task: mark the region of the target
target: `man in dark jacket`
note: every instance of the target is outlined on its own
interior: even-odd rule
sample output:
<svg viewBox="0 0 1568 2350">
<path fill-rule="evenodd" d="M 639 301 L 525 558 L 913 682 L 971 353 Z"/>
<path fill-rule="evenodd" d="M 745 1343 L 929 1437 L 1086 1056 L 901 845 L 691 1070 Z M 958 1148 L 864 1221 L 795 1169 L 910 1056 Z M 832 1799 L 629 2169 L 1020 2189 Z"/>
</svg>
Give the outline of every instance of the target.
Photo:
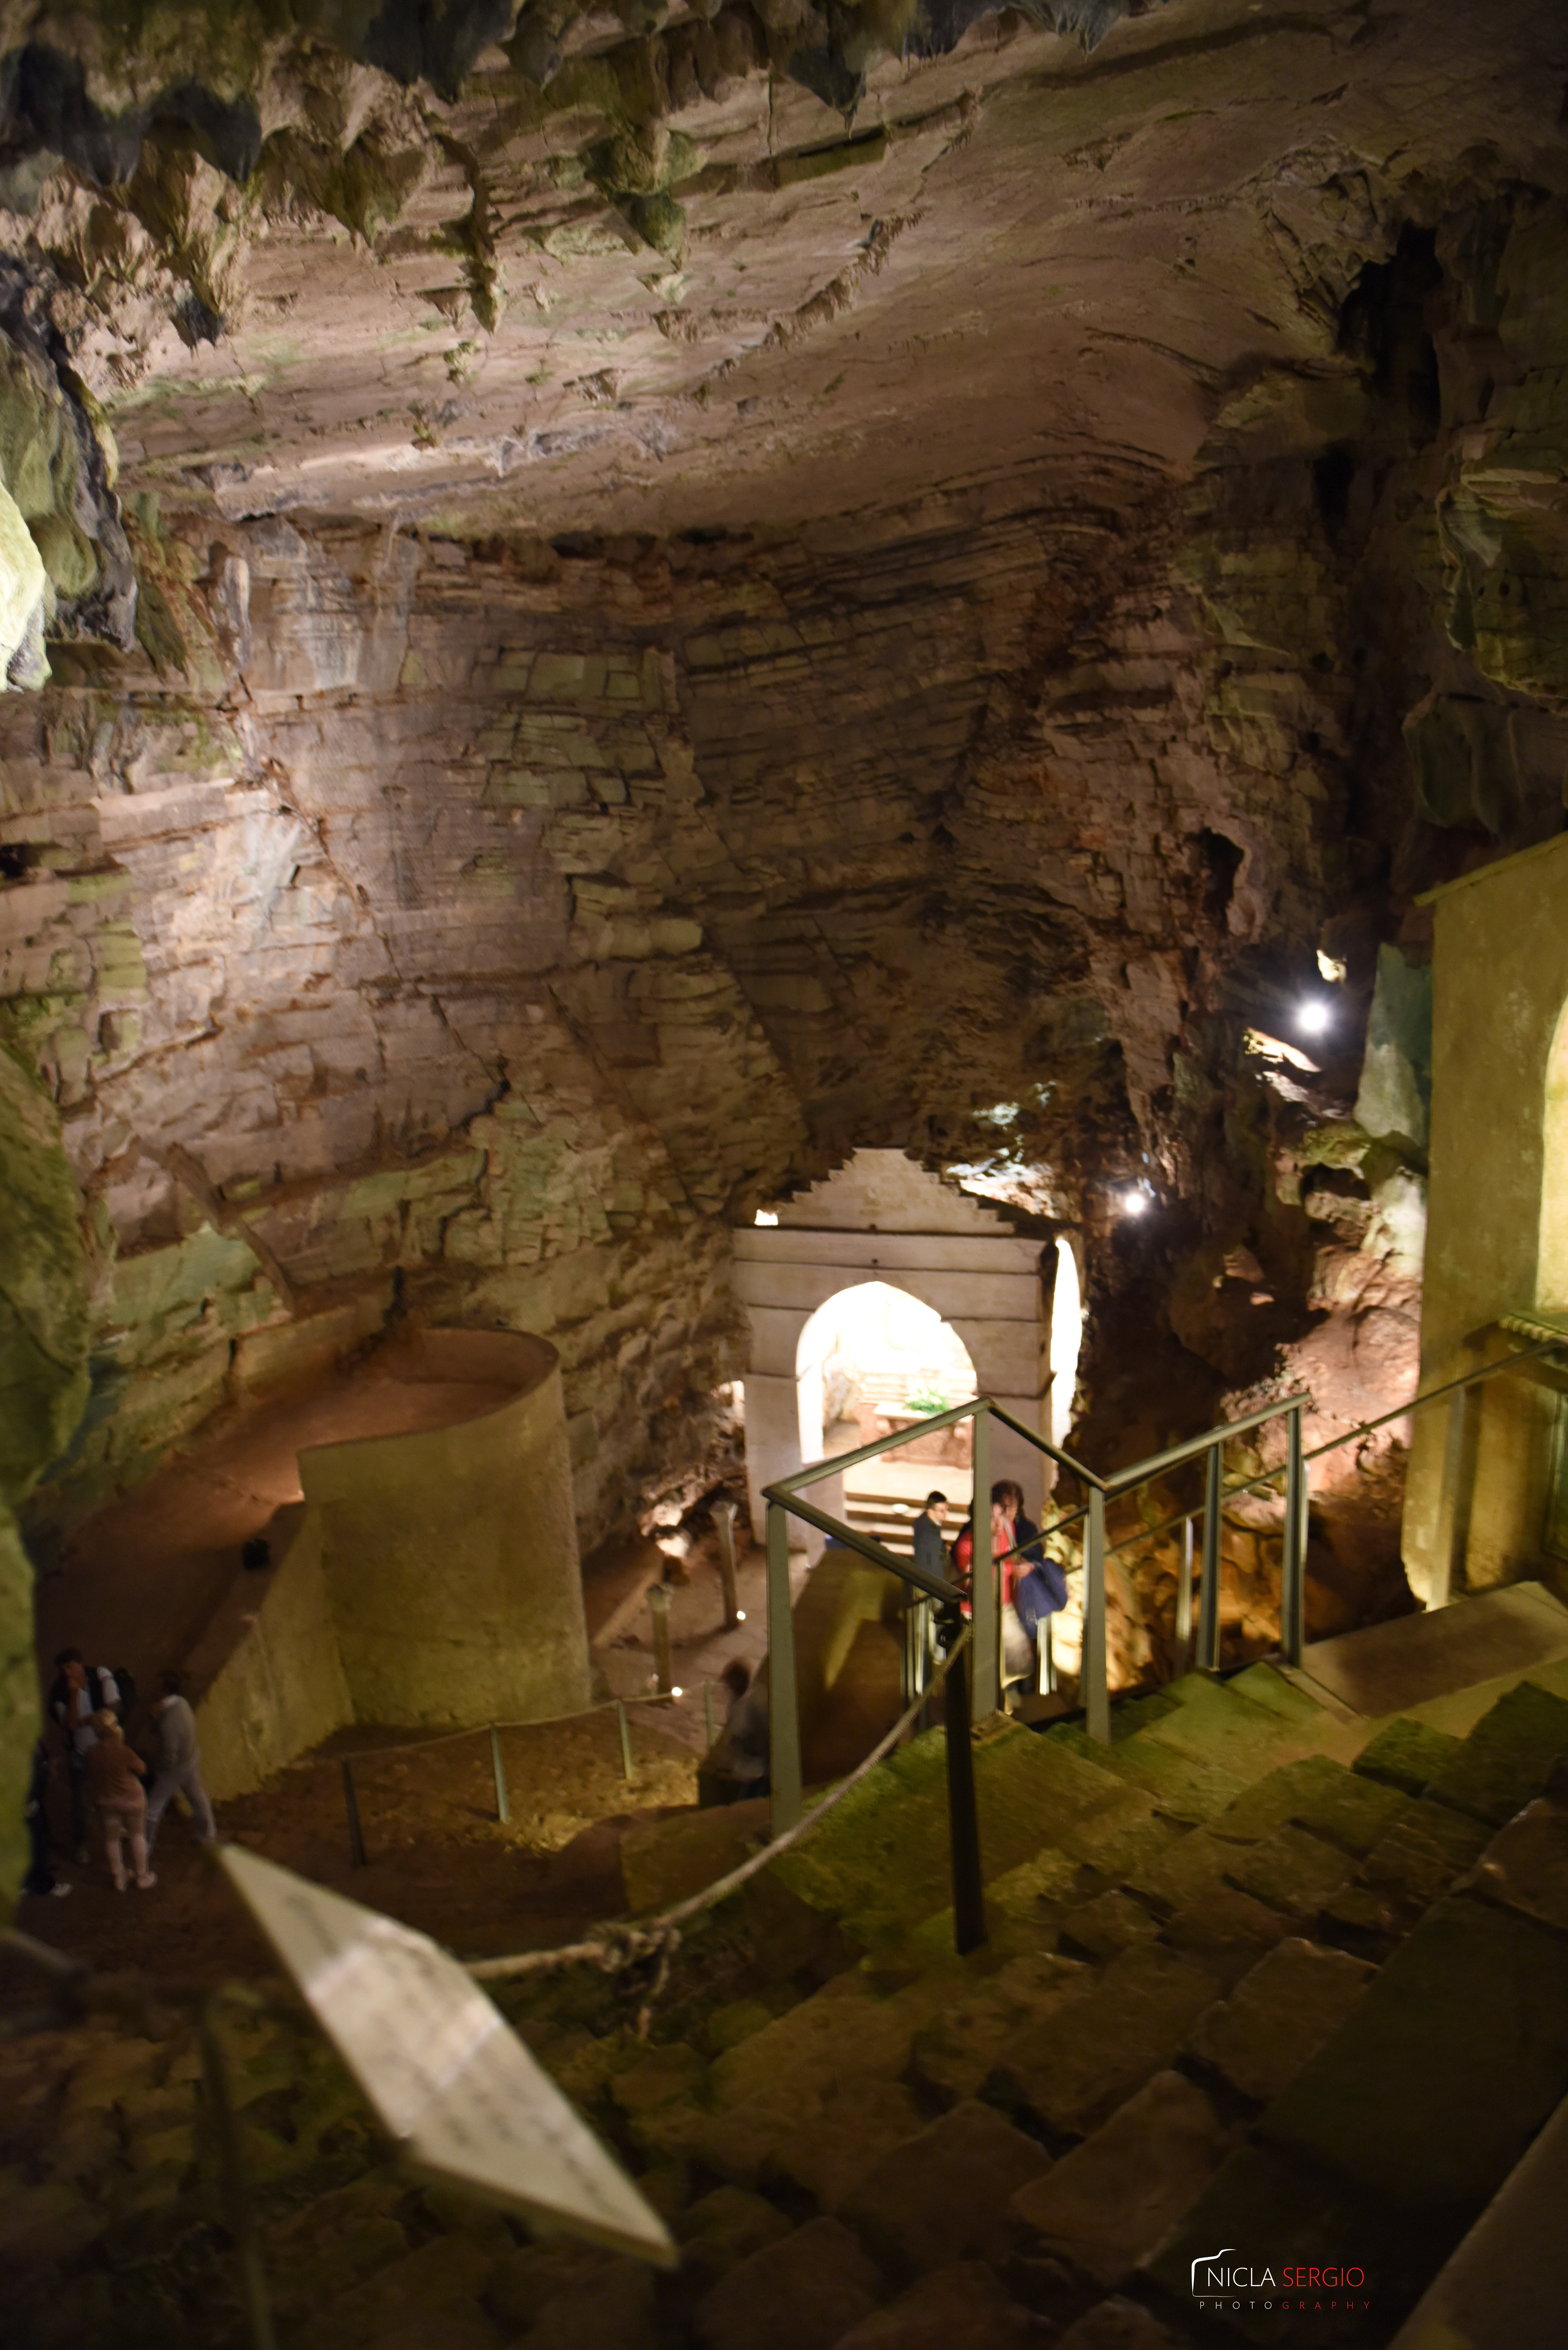
<svg viewBox="0 0 1568 2350">
<path fill-rule="evenodd" d="M 73 1648 L 61 1650 L 57 1657 L 57 1676 L 48 1694 L 49 1713 L 60 1727 L 68 1772 L 73 1829 L 78 1862 L 87 1861 L 89 1824 L 86 1773 L 86 1754 L 98 1741 L 92 1720 L 95 1713 L 118 1708 L 120 1694 L 114 1676 L 105 1667 L 87 1668 L 80 1650 Z"/>
<path fill-rule="evenodd" d="M 947 1513 L 948 1497 L 941 1491 L 932 1491 L 927 1497 L 924 1506 L 912 1523 L 912 1548 L 915 1562 L 931 1574 L 947 1578 L 947 1554 L 941 1530 Z"/>
<path fill-rule="evenodd" d="M 42 1734 L 35 1741 L 24 1816 L 29 1837 L 30 1863 L 22 1888 L 27 1894 L 63 1897 L 71 1893 L 71 1884 L 56 1877 L 50 1866 L 46 1793 L 55 1765 Z"/>
</svg>

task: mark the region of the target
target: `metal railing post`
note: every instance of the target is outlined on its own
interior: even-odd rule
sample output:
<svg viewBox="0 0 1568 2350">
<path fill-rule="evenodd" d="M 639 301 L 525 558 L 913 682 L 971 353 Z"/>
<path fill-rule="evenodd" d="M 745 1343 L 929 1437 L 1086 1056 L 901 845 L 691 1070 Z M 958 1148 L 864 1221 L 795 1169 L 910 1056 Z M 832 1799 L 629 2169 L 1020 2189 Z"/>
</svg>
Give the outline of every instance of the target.
<svg viewBox="0 0 1568 2350">
<path fill-rule="evenodd" d="M 368 1865 L 351 1761 L 346 1757 L 340 1763 L 347 1820 L 351 1866 L 357 1868 Z"/>
<path fill-rule="evenodd" d="M 1304 1628 L 1305 1561 L 1307 1530 L 1306 1480 L 1303 1453 L 1303 1418 L 1300 1405 L 1291 1409 L 1287 1419 L 1287 1457 L 1281 1604 L 1281 1645 L 1287 1662 L 1295 1667 L 1302 1663 Z"/>
<path fill-rule="evenodd" d="M 724 1615 L 724 1629 L 733 1629 L 740 1620 L 737 1594 L 734 1542 L 736 1506 L 733 1503 L 722 1502 L 717 1505 L 715 1515 L 719 1550 L 719 1568 Z"/>
<path fill-rule="evenodd" d="M 766 1567 L 769 1640 L 769 1705 L 772 1830 L 776 1836 L 795 1825 L 802 1814 L 802 1766 L 786 1513 L 780 1503 L 769 1502 L 766 1523 Z"/>
<path fill-rule="evenodd" d="M 1098 1487 L 1091 1489 L 1084 1537 L 1084 1570 L 1082 1676 L 1086 1732 L 1090 1738 L 1106 1744 L 1111 1743 L 1108 1702 L 1106 1601 L 1106 1520 L 1104 1493 Z"/>
<path fill-rule="evenodd" d="M 649 1586 L 648 1594 L 651 1617 L 656 1683 L 659 1694 L 670 1698 L 673 1690 L 673 1671 L 669 1614 L 669 1590 L 661 1582 Z"/>
<path fill-rule="evenodd" d="M 1451 1397 L 1449 1405 L 1437 1541 L 1434 1546 L 1428 1609 L 1448 1606 L 1456 1589 L 1463 1587 L 1469 1544 L 1480 1399 L 1478 1388 L 1463 1387 Z"/>
<path fill-rule="evenodd" d="M 968 1668 L 971 1645 L 951 1648 L 962 1627 L 956 1608 L 944 1614 L 940 1630 L 950 1659 L 944 1691 L 945 1734 L 955 1950 L 961 1957 L 986 1941 L 979 1826 L 974 1775 Z"/>
<path fill-rule="evenodd" d="M 972 1449 L 973 1499 L 972 1503 L 973 1543 L 971 1566 L 972 1649 L 972 1714 L 976 1722 L 989 1717 L 1001 1704 L 999 1611 L 995 1565 L 992 1554 L 991 1510 L 990 1412 L 983 1406 L 974 1413 Z"/>
<path fill-rule="evenodd" d="M 508 1824 L 510 1817 L 509 1794 L 497 1727 L 492 1723 L 489 1733 L 498 1821 L 502 1824 Z"/>
<path fill-rule="evenodd" d="M 1221 1445 L 1217 1442 L 1209 1448 L 1206 1458 L 1201 1585 L 1197 1663 L 1200 1669 L 1216 1670 L 1220 1661 L 1220 1571 L 1221 1528 Z"/>
<path fill-rule="evenodd" d="M 1191 1659 L 1194 1544 L 1194 1522 L 1189 1514 L 1183 1522 L 1181 1554 L 1178 1583 L 1174 1629 L 1176 1678 L 1180 1678 L 1189 1669 Z"/>
</svg>

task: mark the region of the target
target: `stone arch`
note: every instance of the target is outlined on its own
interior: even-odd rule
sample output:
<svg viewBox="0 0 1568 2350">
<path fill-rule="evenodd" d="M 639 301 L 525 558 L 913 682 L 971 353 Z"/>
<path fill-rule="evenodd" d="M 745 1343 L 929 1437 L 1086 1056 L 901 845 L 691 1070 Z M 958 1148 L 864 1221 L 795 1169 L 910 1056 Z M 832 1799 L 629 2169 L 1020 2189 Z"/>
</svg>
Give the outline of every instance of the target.
<svg viewBox="0 0 1568 2350">
<path fill-rule="evenodd" d="M 962 1192 L 897 1150 L 864 1149 L 810 1190 L 733 1233 L 735 1286 L 753 1333 L 744 1380 L 748 1476 L 754 1533 L 763 1532 L 763 1488 L 802 1466 L 796 1355 L 805 1326 L 827 1299 L 859 1282 L 882 1282 L 929 1305 L 960 1338 L 973 1366 L 977 1385 L 1026 1425 L 1044 1432 L 1051 1378 L 1049 1301 L 1056 1273 L 1055 1233 L 1049 1226 Z M 1033 1514 L 1048 1489 L 1034 1449 L 999 1427 L 992 1448 L 993 1474 L 1016 1476 Z M 822 1507 L 836 1507 L 828 1488 L 816 1494 Z"/>
<path fill-rule="evenodd" d="M 796 1378 L 800 1442 L 804 1459 L 821 1457 L 833 1412 L 833 1399 L 825 1392 L 836 1350 L 863 1374 L 860 1419 L 868 1419 L 877 1405 L 906 1400 L 917 1381 L 926 1379 L 940 1388 L 942 1405 L 955 1404 L 978 1392 L 977 1375 L 967 1347 L 939 1313 L 914 1294 L 883 1280 L 849 1282 L 815 1309 L 803 1326 L 796 1347 Z M 895 1380 L 903 1391 L 901 1399 L 890 1391 Z"/>
</svg>

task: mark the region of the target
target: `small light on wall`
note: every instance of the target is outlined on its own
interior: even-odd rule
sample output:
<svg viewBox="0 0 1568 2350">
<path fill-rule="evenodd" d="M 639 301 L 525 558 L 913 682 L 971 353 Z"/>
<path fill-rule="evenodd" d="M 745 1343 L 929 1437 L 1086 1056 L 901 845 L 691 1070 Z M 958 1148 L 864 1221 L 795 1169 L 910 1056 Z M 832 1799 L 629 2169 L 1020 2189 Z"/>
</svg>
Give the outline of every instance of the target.
<svg viewBox="0 0 1568 2350">
<path fill-rule="evenodd" d="M 1121 1194 L 1119 1204 L 1123 1214 L 1134 1217 L 1139 1217 L 1146 1213 L 1151 1204 L 1150 1197 L 1145 1191 L 1135 1187 Z"/>
<path fill-rule="evenodd" d="M 684 1693 L 682 1688 L 679 1686 L 673 1686 L 670 1693 L 673 1699 L 680 1699 Z"/>
<path fill-rule="evenodd" d="M 777 1212 L 760 1210 L 754 1215 L 754 1223 L 758 1226 L 776 1226 L 778 1222 Z"/>
<path fill-rule="evenodd" d="M 736 1620 L 738 1624 L 746 1620 L 744 1610 L 737 1610 L 736 1615 Z"/>
<path fill-rule="evenodd" d="M 1334 1006 L 1327 998 L 1314 997 L 1302 1000 L 1296 1008 L 1295 1024 L 1300 1033 L 1314 1036 L 1324 1035 L 1334 1022 Z"/>
</svg>

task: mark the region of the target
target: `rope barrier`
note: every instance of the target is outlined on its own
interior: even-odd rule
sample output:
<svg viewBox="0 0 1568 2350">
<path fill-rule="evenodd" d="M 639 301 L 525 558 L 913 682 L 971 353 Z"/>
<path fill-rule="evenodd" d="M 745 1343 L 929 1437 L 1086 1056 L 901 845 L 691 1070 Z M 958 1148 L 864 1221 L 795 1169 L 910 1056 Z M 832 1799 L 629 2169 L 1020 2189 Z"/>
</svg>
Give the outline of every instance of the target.
<svg viewBox="0 0 1568 2350">
<path fill-rule="evenodd" d="M 971 1639 L 972 1626 L 967 1626 L 941 1659 L 927 1689 L 919 1694 L 853 1772 L 789 1830 L 710 1886 L 645 1923 L 607 1924 L 583 1941 L 546 1952 L 531 1952 L 470 1963 L 466 1970 L 479 1981 L 509 1981 L 570 1963 L 588 1962 L 612 1972 L 663 1951 L 671 1956 L 679 1946 L 680 1927 L 728 1897 L 796 1843 L 842 1801 L 895 1746 L 940 1686 L 951 1664 Z"/>
<path fill-rule="evenodd" d="M 792 1828 L 706 1887 L 647 1921 L 606 1920 L 574 1943 L 468 1963 L 465 1970 L 478 1982 L 509 1981 L 583 1963 L 612 1976 L 657 1961 L 656 1972 L 638 2015 L 638 2034 L 646 2037 L 653 2006 L 663 1990 L 685 1926 L 750 1880 L 816 1826 L 890 1752 L 941 1685 L 950 1666 L 971 1640 L 972 1627 L 968 1625 L 939 1663 L 926 1690 L 916 1697 L 858 1765 Z M 0 2023 L 0 2037 L 59 2024 L 66 2013 L 95 2007 L 142 2021 L 158 2002 L 201 2009 L 213 1994 L 213 1987 L 138 1974 L 97 1974 L 86 1961 L 62 1954 L 18 1929 L 0 1929 L 0 1948 L 51 1979 L 59 2004 Z"/>
</svg>

